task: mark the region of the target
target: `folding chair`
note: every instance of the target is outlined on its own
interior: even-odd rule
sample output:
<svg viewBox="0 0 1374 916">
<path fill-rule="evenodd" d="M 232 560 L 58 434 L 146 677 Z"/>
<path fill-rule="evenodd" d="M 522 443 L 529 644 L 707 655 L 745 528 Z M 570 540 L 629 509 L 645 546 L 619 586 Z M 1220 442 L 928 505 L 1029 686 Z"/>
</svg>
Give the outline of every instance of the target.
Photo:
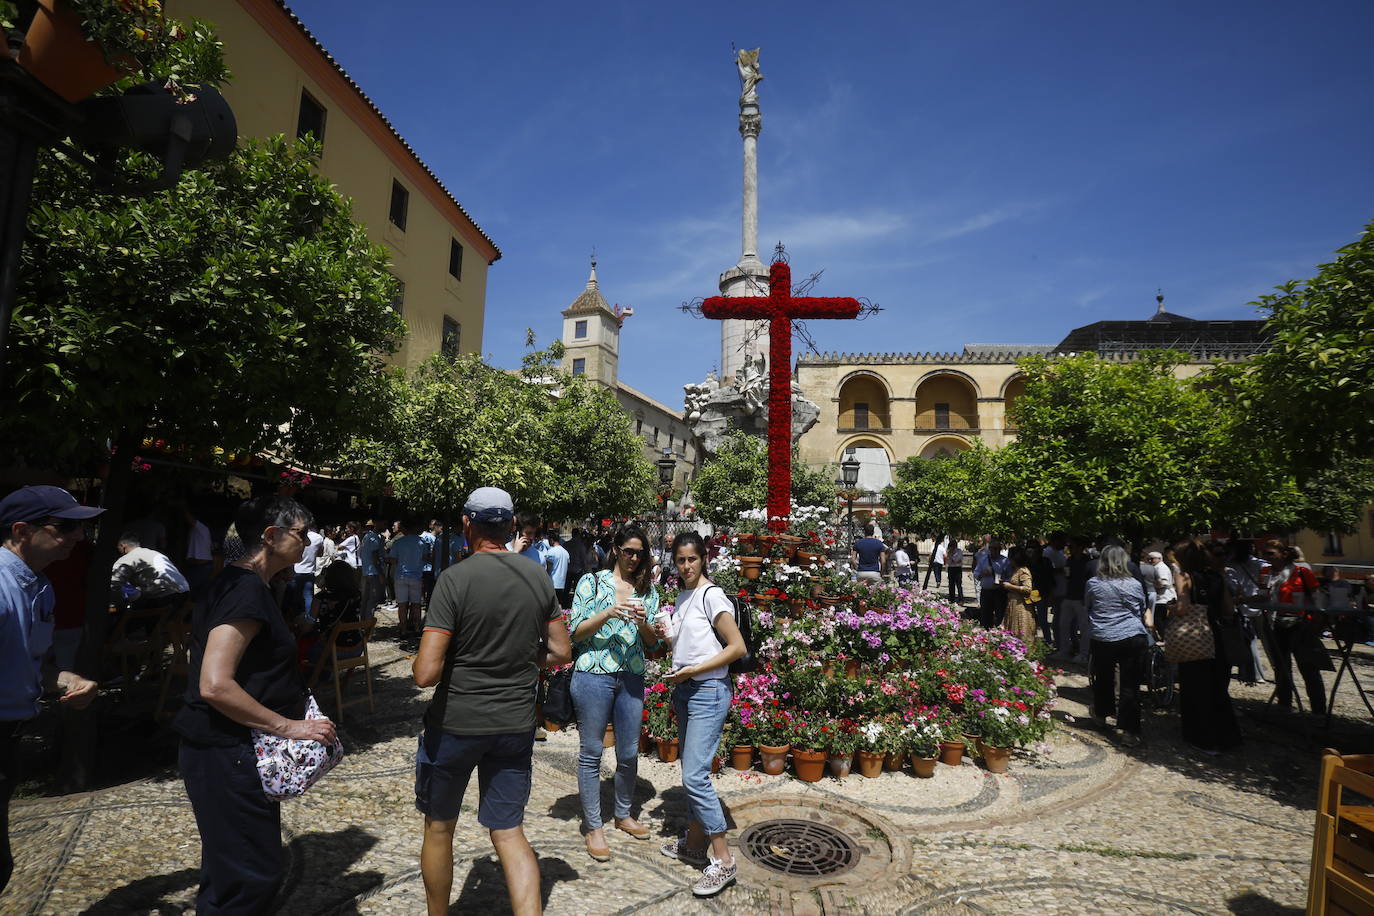
<svg viewBox="0 0 1374 916">
<path fill-rule="evenodd" d="M 1369 801 L 1374 800 L 1374 755 L 1340 756 L 1336 750 L 1326 749 L 1324 753 L 1314 836 L 1307 913 L 1311 916 L 1354 916 L 1374 912 L 1374 818 L 1374 806 L 1367 804 L 1343 804 L 1343 790 L 1348 789 Z"/>
<path fill-rule="evenodd" d="M 170 605 L 143 608 L 128 609 L 120 615 L 113 631 L 105 643 L 105 654 L 118 664 L 123 678 L 125 699 L 132 693 L 133 679 L 139 670 L 133 664 L 160 670 L 165 622 L 172 609 Z"/>
<path fill-rule="evenodd" d="M 376 622 L 376 618 L 366 621 L 336 624 L 330 633 L 323 651 L 315 665 L 309 680 L 309 687 L 314 688 L 327 664 L 332 668 L 336 697 L 336 719 L 341 722 L 343 718 L 343 708 L 362 702 L 365 697 L 359 697 L 345 703 L 343 697 L 343 685 L 352 675 L 354 669 L 362 668 L 366 690 L 366 701 L 369 706 L 369 712 L 375 711 L 370 672 L 369 644 Z M 361 644 L 352 646 L 339 646 L 340 637 L 351 632 L 360 633 Z"/>
</svg>

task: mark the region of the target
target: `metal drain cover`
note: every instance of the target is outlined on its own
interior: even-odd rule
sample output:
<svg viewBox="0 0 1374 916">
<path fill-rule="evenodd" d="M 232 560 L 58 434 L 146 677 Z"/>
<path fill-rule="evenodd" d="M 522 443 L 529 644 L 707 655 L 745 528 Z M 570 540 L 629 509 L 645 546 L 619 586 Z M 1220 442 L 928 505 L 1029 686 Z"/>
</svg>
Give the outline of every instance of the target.
<svg viewBox="0 0 1374 916">
<path fill-rule="evenodd" d="M 748 827 L 741 836 L 738 845 L 742 853 L 755 864 L 774 872 L 789 876 L 812 877 L 836 875 L 852 869 L 862 856 L 859 846 L 843 832 L 824 824 L 794 819 L 776 819 L 757 823 Z"/>
</svg>

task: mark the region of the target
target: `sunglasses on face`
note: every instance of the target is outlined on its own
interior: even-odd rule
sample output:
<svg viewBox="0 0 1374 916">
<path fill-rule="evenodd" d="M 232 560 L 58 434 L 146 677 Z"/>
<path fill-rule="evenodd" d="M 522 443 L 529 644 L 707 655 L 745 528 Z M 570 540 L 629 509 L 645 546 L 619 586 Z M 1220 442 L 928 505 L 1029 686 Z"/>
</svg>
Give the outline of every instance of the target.
<svg viewBox="0 0 1374 916">
<path fill-rule="evenodd" d="M 643 556 L 646 552 L 646 550 L 642 548 L 632 548 L 622 547 L 618 549 L 623 553 L 635 557 Z"/>
<path fill-rule="evenodd" d="M 84 527 L 85 521 L 81 519 L 55 518 L 49 518 L 36 521 L 31 523 L 37 526 L 54 528 L 58 534 L 70 534 Z"/>
</svg>

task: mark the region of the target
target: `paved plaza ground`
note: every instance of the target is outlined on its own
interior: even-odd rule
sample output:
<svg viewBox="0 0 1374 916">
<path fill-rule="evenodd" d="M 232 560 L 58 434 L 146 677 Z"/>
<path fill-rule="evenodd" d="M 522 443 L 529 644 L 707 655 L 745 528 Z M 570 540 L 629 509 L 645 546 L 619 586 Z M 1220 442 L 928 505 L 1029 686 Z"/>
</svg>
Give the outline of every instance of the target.
<svg viewBox="0 0 1374 916">
<path fill-rule="evenodd" d="M 741 856 L 739 884 L 712 901 L 696 902 L 689 893 L 694 870 L 659 856 L 656 845 L 610 831 L 614 860 L 597 864 L 584 853 L 578 832 L 575 733 L 557 732 L 536 747 L 534 785 L 525 827 L 539 856 L 547 912 L 573 914 L 713 912 L 750 914 L 1179 913 L 1298 914 L 1304 903 L 1319 750 L 1368 751 L 1374 746 L 1374 726 L 1353 690 L 1343 696 L 1331 732 L 1309 717 L 1278 712 L 1264 688 L 1232 685 L 1247 742 L 1242 752 L 1207 758 L 1181 744 L 1174 711 L 1149 716 L 1144 748 L 1125 750 L 1084 722 L 1087 681 L 1072 667 L 1061 679 L 1061 725 L 1048 754 L 1019 753 L 1007 776 L 993 776 L 968 760 L 925 781 L 906 772 L 806 785 L 789 777 L 725 771 L 716 784 L 733 817 L 732 843 L 761 821 L 782 818 L 834 828 L 848 838 L 852 867 L 823 879 L 786 878 Z M 199 844 L 190 807 L 174 768 L 175 738 L 147 722 L 155 686 L 121 704 L 108 696 L 102 703 L 104 789 L 61 796 L 45 777 L 27 783 L 10 811 L 17 873 L 0 901 L 2 914 L 166 914 L 188 912 L 196 887 Z M 418 863 L 420 817 L 413 808 L 412 761 L 419 719 L 428 695 L 409 680 L 409 660 L 394 641 L 394 613 L 384 613 L 373 647 L 377 709 L 350 707 L 340 729 L 349 753 L 345 762 L 302 800 L 283 805 L 289 871 L 277 911 L 289 914 L 415 914 L 424 911 Z M 469 805 L 459 821 L 453 913 L 507 913 L 502 873 Z M 680 831 L 686 807 L 677 767 L 642 758 L 636 802 L 658 836 Z M 39 775 L 55 769 L 41 733 L 28 739 L 26 755 Z M 1374 677 L 1374 656 L 1360 654 L 1356 670 Z M 322 706 L 332 711 L 332 693 L 322 691 Z"/>
</svg>

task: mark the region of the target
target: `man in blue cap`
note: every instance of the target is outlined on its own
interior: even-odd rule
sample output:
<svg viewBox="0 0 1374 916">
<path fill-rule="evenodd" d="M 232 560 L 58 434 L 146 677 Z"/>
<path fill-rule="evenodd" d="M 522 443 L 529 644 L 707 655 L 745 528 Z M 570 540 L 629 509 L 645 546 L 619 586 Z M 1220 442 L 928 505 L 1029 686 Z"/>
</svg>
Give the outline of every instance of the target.
<svg viewBox="0 0 1374 916">
<path fill-rule="evenodd" d="M 82 709 L 94 699 L 98 684 L 70 671 L 44 671 L 44 662 L 52 644 L 54 628 L 54 598 L 52 585 L 41 571 L 52 563 L 66 558 L 85 536 L 84 523 L 105 510 L 82 506 L 66 490 L 51 486 L 31 486 L 19 489 L 0 500 L 0 835 L 0 892 L 6 886 L 14 868 L 8 833 L 8 803 L 18 781 L 16 770 L 17 735 L 23 723 L 37 716 L 45 685 L 63 690 L 60 702 Z"/>
</svg>

